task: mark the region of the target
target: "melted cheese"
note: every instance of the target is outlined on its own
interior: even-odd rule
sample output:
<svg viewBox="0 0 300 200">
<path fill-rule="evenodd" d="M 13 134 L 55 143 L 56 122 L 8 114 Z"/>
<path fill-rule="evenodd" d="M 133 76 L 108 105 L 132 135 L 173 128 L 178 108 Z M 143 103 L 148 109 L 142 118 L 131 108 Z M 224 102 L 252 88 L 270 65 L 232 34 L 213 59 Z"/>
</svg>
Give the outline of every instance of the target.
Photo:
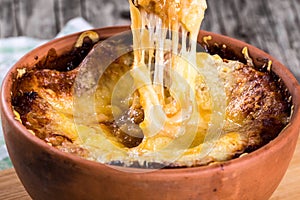
<svg viewBox="0 0 300 200">
<path fill-rule="evenodd" d="M 225 106 L 221 104 L 214 104 L 212 100 L 223 96 L 216 94 L 216 97 L 212 97 L 209 87 L 202 74 L 198 74 L 195 83 L 195 97 L 198 109 L 197 116 L 197 121 L 189 120 L 186 124 L 182 123 L 182 118 L 175 115 L 167 122 L 166 116 L 162 117 L 164 109 L 157 108 L 149 111 L 151 116 L 155 118 L 158 127 L 161 120 L 165 121 L 156 134 L 152 135 L 147 135 L 137 147 L 131 148 L 126 148 L 119 144 L 113 137 L 109 137 L 108 134 L 98 134 L 102 131 L 96 125 L 86 126 L 79 126 L 83 147 L 88 148 L 91 154 L 89 159 L 94 159 L 102 163 L 109 163 L 113 161 L 119 161 L 129 166 L 138 161 L 141 165 L 154 162 L 174 166 L 187 166 L 204 165 L 212 162 L 229 160 L 238 152 L 243 151 L 248 142 L 246 136 L 239 133 L 224 129 L 223 134 L 216 139 L 213 133 L 219 131 L 211 123 L 218 124 L 223 124 L 224 115 L 220 115 L 213 119 L 211 117 L 213 112 L 217 112 L 222 109 L 214 107 Z M 234 61 L 224 62 L 218 55 L 212 56 L 206 53 L 197 53 L 197 69 L 204 71 L 210 69 L 210 73 L 217 73 L 225 79 L 230 79 L 231 74 L 241 63 Z M 141 105 L 146 98 L 151 98 L 151 96 L 141 96 Z M 219 80 L 214 80 L 209 83 L 217 86 Z M 144 87 L 140 92 L 146 91 L 143 95 L 147 94 L 148 87 Z M 101 126 L 103 132 L 110 132 L 107 128 Z M 211 129 L 212 135 L 208 135 L 208 129 Z M 219 101 L 224 103 L 224 98 Z M 188 134 L 191 132 L 197 134 Z M 143 77 L 138 75 L 135 77 Z M 153 124 L 152 128 L 156 128 Z M 206 74 L 203 75 L 211 76 Z"/>
<path fill-rule="evenodd" d="M 133 161 L 137 161 L 141 163 L 147 162 L 172 163 L 179 158 L 186 163 L 191 154 L 197 155 L 197 161 L 208 155 L 210 150 L 204 151 L 204 149 L 211 149 L 215 143 L 214 139 L 219 136 L 224 119 L 225 103 L 224 89 L 219 83 L 217 67 L 211 66 L 216 64 L 207 54 L 199 54 L 198 58 L 202 61 L 197 61 L 196 56 L 197 37 L 206 7 L 206 0 L 168 1 L 152 1 L 142 0 L 134 3 L 129 0 L 131 12 L 134 54 L 134 60 L 131 75 L 140 95 L 140 103 L 144 111 L 144 120 L 140 125 L 144 135 L 142 142 L 136 147 L 128 149 L 106 143 L 101 145 L 114 150 L 107 154 L 100 150 L 101 155 L 95 156 L 106 162 L 110 160 L 119 160 L 127 164 Z M 166 87 L 169 92 L 171 101 L 167 101 L 164 93 Z M 87 137 L 89 141 L 99 141 L 99 139 Z M 212 71 L 211 75 L 204 71 Z M 170 57 L 165 59 L 166 55 Z"/>
<path fill-rule="evenodd" d="M 81 99 L 77 113 L 72 113 L 72 97 L 57 97 L 54 91 L 48 90 L 37 91 L 42 98 L 46 100 L 51 108 L 47 113 L 54 124 L 50 127 L 55 127 L 54 131 L 70 139 L 77 145 L 89 150 L 88 159 L 94 160 L 104 163 L 110 163 L 114 161 L 119 161 L 130 167 L 135 161 L 141 164 L 154 162 L 174 166 L 188 166 L 203 165 L 213 162 L 231 159 L 237 152 L 241 152 L 246 148 L 248 141 L 247 135 L 239 132 L 240 125 L 238 119 L 232 119 L 225 116 L 226 102 L 225 90 L 229 91 L 233 80 L 232 73 L 242 65 L 239 61 L 230 61 L 224 62 L 218 55 L 212 56 L 206 53 L 196 53 L 197 37 L 207 3 L 203 0 L 172 0 L 168 1 L 158 0 L 139 0 L 134 4 L 129 0 L 131 11 L 134 53 L 134 60 L 132 68 L 129 72 L 139 94 L 139 103 L 144 111 L 144 120 L 139 125 L 143 132 L 144 138 L 138 146 L 131 148 L 124 147 L 110 132 L 111 131 L 104 122 L 112 120 L 113 111 L 112 94 L 113 87 L 118 87 L 118 81 L 121 76 L 125 76 L 128 70 L 121 70 L 122 66 L 118 65 L 110 71 L 114 73 L 114 79 L 109 72 L 99 82 L 100 88 L 96 93 L 95 105 L 98 116 L 97 120 L 89 119 L 94 112 L 94 105 L 86 105 L 87 99 Z M 125 84 L 119 83 L 120 87 L 132 84 L 129 82 Z M 246 48 L 244 53 L 247 60 L 252 61 L 247 56 Z M 78 120 L 75 115 L 79 113 L 82 119 Z M 170 96 L 164 95 L 167 89 Z M 224 121 L 228 124 L 223 127 Z M 126 59 L 132 59 L 127 55 Z M 206 40 L 212 39 L 207 37 Z"/>
<path fill-rule="evenodd" d="M 138 5 L 134 5 L 131 0 L 129 0 L 131 13 L 132 23 L 134 54 L 134 74 L 132 75 L 136 84 L 145 86 L 140 87 L 139 91 L 141 98 L 141 104 L 144 109 L 145 115 L 144 121 L 140 125 L 144 134 L 144 140 L 137 148 L 132 151 L 138 151 L 141 155 L 146 152 L 156 152 L 165 148 L 173 142 L 176 138 L 186 136 L 185 142 L 186 148 L 190 145 L 188 141 L 192 142 L 197 129 L 196 125 L 199 120 L 199 114 L 197 110 L 196 100 L 194 95 L 196 78 L 198 73 L 194 66 L 196 65 L 196 40 L 204 14 L 206 7 L 206 1 L 184 1 L 180 2 L 176 1 L 137 1 Z M 164 96 L 164 87 L 166 87 L 166 81 L 164 75 L 165 70 L 168 72 L 172 83 L 168 85 L 174 100 L 171 105 L 166 104 Z M 151 76 L 151 62 L 153 57 L 155 57 L 153 79 Z M 170 53 L 169 64 L 166 64 L 165 54 Z M 166 108 L 174 110 L 166 115 Z M 186 128 L 191 126 L 193 130 Z M 148 59 L 146 62 L 146 53 Z"/>
</svg>

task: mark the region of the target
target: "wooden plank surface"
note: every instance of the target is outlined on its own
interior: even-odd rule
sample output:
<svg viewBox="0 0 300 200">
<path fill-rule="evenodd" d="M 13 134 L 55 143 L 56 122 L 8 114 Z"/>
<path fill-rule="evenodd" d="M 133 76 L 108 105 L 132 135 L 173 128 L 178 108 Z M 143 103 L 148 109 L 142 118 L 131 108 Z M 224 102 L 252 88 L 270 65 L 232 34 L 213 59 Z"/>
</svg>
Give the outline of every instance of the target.
<svg viewBox="0 0 300 200">
<path fill-rule="evenodd" d="M 81 0 L 56 0 L 57 7 L 56 10 L 58 10 L 54 13 L 56 13 L 56 17 L 57 23 L 59 30 L 64 27 L 64 25 L 71 19 L 80 16 L 82 16 L 81 9 Z"/>
<path fill-rule="evenodd" d="M 286 174 L 283 179 L 279 186 L 270 199 L 271 200 L 296 200 L 300 199 L 300 141 L 300 137 L 299 137 L 297 146 L 293 157 Z M 20 182 L 18 178 L 15 173 L 14 169 L 7 169 L 9 170 L 0 171 L 0 200 L 27 200 L 31 199 Z"/>
<path fill-rule="evenodd" d="M 57 34 L 58 30 L 55 23 L 54 1 L 44 0 L 15 0 L 14 4 L 17 8 L 15 12 L 15 21 L 19 30 L 18 32 L 18 36 L 22 36 L 21 35 L 45 39 L 46 38 L 51 38 Z"/>
<path fill-rule="evenodd" d="M 255 0 L 251 1 L 239 0 L 208 0 L 208 8 L 202 28 L 206 30 L 226 35 L 244 41 L 265 51 L 287 66 L 294 74 L 300 82 L 300 0 Z"/>
<path fill-rule="evenodd" d="M 15 7 L 13 1 L 9 0 L 0 0 L 0 37 L 6 37 L 13 36 L 17 35 L 17 30 L 15 22 L 15 17 L 14 13 Z"/>
<path fill-rule="evenodd" d="M 7 169 L 9 170 L 0 171 L 0 199 L 3 200 L 29 200 L 31 199 L 16 175 L 14 169 Z"/>
</svg>

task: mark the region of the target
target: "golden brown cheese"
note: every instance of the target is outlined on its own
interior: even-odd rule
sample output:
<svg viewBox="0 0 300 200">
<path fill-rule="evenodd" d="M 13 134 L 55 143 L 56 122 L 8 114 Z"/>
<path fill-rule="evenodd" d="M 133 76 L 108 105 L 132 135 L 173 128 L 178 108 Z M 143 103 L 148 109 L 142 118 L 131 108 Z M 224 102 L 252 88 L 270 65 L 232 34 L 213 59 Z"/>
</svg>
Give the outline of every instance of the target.
<svg viewBox="0 0 300 200">
<path fill-rule="evenodd" d="M 144 136 L 140 145 L 135 149 L 131 151 L 139 157 L 157 152 L 165 152 L 167 157 L 173 154 L 171 149 L 165 150 L 177 140 L 180 140 L 187 148 L 191 145 L 194 146 L 204 141 L 207 132 L 211 132 L 208 126 L 212 108 L 203 109 L 205 103 L 197 103 L 202 99 L 206 99 L 205 104 L 210 104 L 211 99 L 208 90 L 196 90 L 195 87 L 198 81 L 205 85 L 203 77 L 197 75 L 196 62 L 196 40 L 206 6 L 205 0 L 181 1 L 133 1 L 129 0 L 131 13 L 132 22 L 134 55 L 134 62 L 132 76 L 136 85 L 146 85 L 138 88 L 140 103 L 144 111 L 144 120 L 139 125 L 143 132 Z M 169 93 L 168 97 L 164 94 Z M 154 64 L 154 70 L 151 69 Z M 169 80 L 169 84 L 165 83 Z M 199 111 L 202 112 L 200 116 Z"/>
<path fill-rule="evenodd" d="M 165 27 L 175 31 L 179 31 L 179 26 L 183 26 L 183 28 L 192 34 L 192 38 L 195 40 L 198 34 L 199 29 L 202 21 L 204 17 L 204 12 L 207 7 L 205 0 L 167 0 L 169 1 L 163 0 L 129 0 L 129 3 L 132 4 L 140 9 L 144 9 L 148 13 L 152 13 L 156 15 L 161 19 Z M 137 20 L 136 15 L 131 19 Z M 132 23 L 135 24 L 135 22 Z"/>
<path fill-rule="evenodd" d="M 153 163 L 175 167 L 204 165 L 214 162 L 226 161 L 244 153 L 249 152 L 263 145 L 275 137 L 289 121 L 290 107 L 285 94 L 277 84 L 272 74 L 256 70 L 245 49 L 244 53 L 248 64 L 224 59 L 216 55 L 212 56 L 206 53 L 196 53 L 196 40 L 206 6 L 205 0 L 166 1 L 158 0 L 129 0 L 132 19 L 133 41 L 133 52 L 122 56 L 108 67 L 99 81 L 94 96 L 96 104 L 91 104 L 89 99 L 77 98 L 74 94 L 74 85 L 81 66 L 61 66 L 54 50 L 50 50 L 45 62 L 41 62 L 30 71 L 20 71 L 13 96 L 14 109 L 18 113 L 23 124 L 38 137 L 60 150 L 104 163 L 121 163 L 126 166 L 136 165 L 146 167 Z M 75 48 L 80 49 L 87 35 L 94 43 L 99 37 L 93 31 L 81 34 L 80 41 L 76 43 Z M 137 86 L 130 94 L 125 86 Z M 73 56 L 62 56 L 65 61 Z M 45 67 L 51 62 L 56 63 L 50 67 Z M 128 80 L 123 83 L 125 76 Z"/>
<path fill-rule="evenodd" d="M 170 160 L 166 157 L 134 157 L 135 150 L 140 148 L 141 140 L 126 134 L 117 125 L 112 117 L 110 102 L 111 91 L 120 76 L 128 71 L 131 67 L 126 60 L 132 60 L 132 54 L 127 55 L 110 66 L 99 83 L 98 93 L 99 97 L 97 106 L 99 118 L 98 124 L 93 124 L 89 126 L 75 124 L 71 109 L 72 105 L 72 94 L 71 89 L 77 74 L 78 68 L 65 72 L 61 72 L 54 69 L 34 69 L 25 73 L 22 77 L 17 80 L 16 87 L 13 97 L 14 109 L 19 113 L 23 124 L 37 136 L 58 149 L 89 159 L 107 163 L 118 161 L 129 165 L 137 161 L 143 163 L 145 159 L 150 163 L 162 163 L 172 166 L 188 166 L 205 165 L 212 162 L 223 161 L 233 158 L 240 154 L 254 150 L 273 139 L 288 122 L 290 113 L 290 108 L 283 91 L 278 87 L 271 73 L 256 71 L 253 67 L 234 61 L 223 60 L 218 56 L 211 56 L 202 52 L 199 56 L 198 64 L 211 63 L 211 67 L 217 67 L 226 87 L 227 100 L 226 121 L 223 131 L 223 135 L 218 140 L 201 143 L 201 139 L 192 146 L 184 151 L 176 160 Z M 131 102 L 136 101 L 137 106 L 133 106 L 138 110 L 129 110 L 128 114 L 124 113 L 118 120 L 133 119 L 134 123 L 139 124 L 143 119 L 143 111 L 139 105 L 139 97 L 137 93 L 137 97 L 132 97 Z M 209 97 L 201 95 L 205 89 L 200 77 L 197 86 L 202 109 L 206 110 L 210 109 Z M 210 153 L 203 157 L 203 149 L 212 146 L 216 146 Z M 86 138 L 79 139 L 75 126 L 83 133 L 86 134 Z M 114 154 L 109 152 L 117 148 L 122 149 Z M 91 134 L 100 132 L 104 134 Z"/>
</svg>

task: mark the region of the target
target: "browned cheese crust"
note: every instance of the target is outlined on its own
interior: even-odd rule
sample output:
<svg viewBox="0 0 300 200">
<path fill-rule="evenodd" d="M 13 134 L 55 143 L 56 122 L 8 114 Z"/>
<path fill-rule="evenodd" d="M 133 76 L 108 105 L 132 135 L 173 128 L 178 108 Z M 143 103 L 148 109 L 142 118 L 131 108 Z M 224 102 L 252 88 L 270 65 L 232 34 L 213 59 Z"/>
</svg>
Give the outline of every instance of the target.
<svg viewBox="0 0 300 200">
<path fill-rule="evenodd" d="M 25 73 L 22 77 L 15 80 L 15 90 L 12 96 L 13 107 L 19 114 L 23 124 L 28 129 L 32 131 L 35 135 L 49 144 L 63 151 L 75 154 L 81 157 L 89 158 L 89 151 L 76 143 L 77 136 L 73 133 L 75 129 L 74 125 L 70 124 L 67 129 L 62 127 L 71 120 L 68 120 L 73 117 L 73 86 L 78 70 L 77 66 L 93 46 L 89 43 L 84 46 L 74 50 L 60 57 L 47 61 L 47 57 L 35 67 Z M 246 152 L 250 152 L 260 147 L 276 137 L 280 132 L 288 123 L 291 111 L 291 101 L 287 90 L 277 77 L 271 72 L 267 71 L 263 72 L 245 64 L 242 64 L 232 72 L 232 75 L 225 78 L 226 81 L 231 83 L 226 88 L 227 103 L 225 128 L 227 132 L 238 132 L 243 134 L 248 140 L 246 148 L 232 156 L 233 157 Z M 99 119 L 100 126 L 106 127 L 110 132 L 111 136 L 128 148 L 137 146 L 142 141 L 142 135 L 141 130 L 137 129 L 133 130 L 131 126 L 135 124 L 137 125 L 143 121 L 143 111 L 138 102 L 136 105 L 131 107 L 117 119 L 113 119 L 108 110 L 104 117 Z M 132 54 L 120 58 L 108 68 L 100 82 L 100 87 L 99 92 L 111 92 L 115 84 L 107 84 L 110 82 L 116 82 L 122 74 L 130 69 L 132 60 Z M 124 128 L 130 130 L 136 131 L 137 137 L 130 136 L 125 133 Z M 82 58 L 72 63 L 72 67 L 68 67 L 74 58 L 78 56 Z M 137 102 L 139 97 L 137 93 L 132 98 L 132 102 Z M 101 102 L 110 101 L 110 99 L 102 99 Z M 51 50 L 50 53 L 55 55 L 55 51 Z M 105 104 L 102 111 L 106 112 Z M 228 62 L 225 58 L 223 62 Z"/>
</svg>

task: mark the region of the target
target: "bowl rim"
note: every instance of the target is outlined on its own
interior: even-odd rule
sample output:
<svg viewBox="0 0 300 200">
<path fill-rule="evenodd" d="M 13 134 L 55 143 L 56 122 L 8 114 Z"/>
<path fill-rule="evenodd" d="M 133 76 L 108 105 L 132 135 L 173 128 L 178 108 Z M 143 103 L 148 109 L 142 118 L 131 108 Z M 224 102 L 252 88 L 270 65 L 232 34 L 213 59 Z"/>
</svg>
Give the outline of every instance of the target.
<svg viewBox="0 0 300 200">
<path fill-rule="evenodd" d="M 259 54 L 272 60 L 274 66 L 276 66 L 276 74 L 280 73 L 280 77 L 284 74 L 286 77 L 284 81 L 288 88 L 290 93 L 294 93 L 293 102 L 294 107 L 290 123 L 282 130 L 278 136 L 267 144 L 252 152 L 245 156 L 212 165 L 181 168 L 161 169 L 144 173 L 146 176 L 152 174 L 148 177 L 158 178 L 163 174 L 167 174 L 174 177 L 178 177 L 185 174 L 202 173 L 211 173 L 212 170 L 218 170 L 231 167 L 238 165 L 242 166 L 247 164 L 254 158 L 261 158 L 272 152 L 275 147 L 277 148 L 284 145 L 284 140 L 288 140 L 287 138 L 292 137 L 293 129 L 296 123 L 300 121 L 300 85 L 289 69 L 282 64 L 270 55 L 258 48 L 239 40 L 223 35 L 211 32 L 200 30 L 201 35 L 209 35 L 216 37 L 222 41 L 230 41 L 233 43 L 239 42 L 239 46 L 248 47 L 249 53 L 253 51 L 258 51 Z M 70 38 L 75 38 L 85 31 L 82 31 L 52 40 L 34 49 L 26 54 L 11 67 L 3 80 L 1 88 L 1 102 L 0 102 L 2 118 L 6 117 L 8 123 L 18 130 L 26 139 L 42 148 L 46 151 L 65 160 L 70 160 L 76 163 L 80 163 L 94 168 L 109 170 L 113 173 L 124 173 L 124 170 L 114 170 L 113 168 L 119 169 L 124 169 L 124 167 L 112 166 L 98 162 L 85 159 L 78 156 L 63 152 L 49 145 L 28 131 L 28 129 L 19 122 L 15 118 L 11 104 L 11 93 L 10 91 L 12 87 L 14 76 L 13 76 L 17 69 L 24 67 L 27 65 L 21 64 L 25 59 L 41 49 L 43 49 L 51 45 L 56 44 Z M 107 27 L 94 29 L 90 29 L 99 33 L 100 33 L 100 37 L 108 37 L 114 35 L 113 33 L 119 33 L 130 30 L 130 26 L 113 26 L 111 27 Z M 298 128 L 298 134 L 299 132 L 299 127 L 295 127 Z M 48 48 L 47 51 L 51 48 Z"/>
</svg>

